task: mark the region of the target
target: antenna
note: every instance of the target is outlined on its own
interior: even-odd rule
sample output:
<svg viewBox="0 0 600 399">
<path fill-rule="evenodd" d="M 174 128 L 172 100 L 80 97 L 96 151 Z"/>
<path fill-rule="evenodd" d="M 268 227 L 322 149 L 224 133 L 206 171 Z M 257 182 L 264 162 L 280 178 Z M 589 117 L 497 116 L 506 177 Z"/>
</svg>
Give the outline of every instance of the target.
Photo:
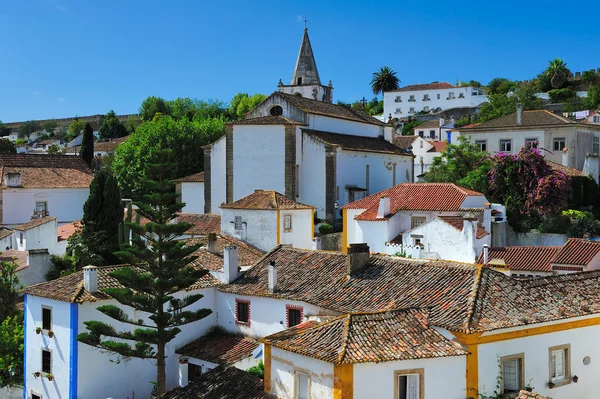
<svg viewBox="0 0 600 399">
<path fill-rule="evenodd" d="M 307 30 L 307 18 L 306 18 L 307 16 L 305 11 L 305 16 L 304 20 L 305 28 L 303 29 Z"/>
</svg>

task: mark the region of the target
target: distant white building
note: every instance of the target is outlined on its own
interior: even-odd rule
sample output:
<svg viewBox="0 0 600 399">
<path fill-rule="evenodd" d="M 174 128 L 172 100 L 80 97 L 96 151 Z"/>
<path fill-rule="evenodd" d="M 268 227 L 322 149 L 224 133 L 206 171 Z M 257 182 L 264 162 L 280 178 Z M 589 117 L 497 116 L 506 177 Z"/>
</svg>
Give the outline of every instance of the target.
<svg viewBox="0 0 600 399">
<path fill-rule="evenodd" d="M 204 199 L 204 172 L 200 172 L 174 180 L 176 184 L 176 189 L 180 196 L 180 201 L 185 203 L 185 207 L 181 211 L 189 214 L 201 214 L 205 212 Z"/>
<path fill-rule="evenodd" d="M 446 82 L 433 82 L 435 83 L 410 85 L 391 91 L 384 93 L 384 115 L 390 115 L 394 118 L 401 118 L 411 116 L 417 113 L 424 112 L 424 113 L 462 107 L 476 107 L 483 103 L 488 101 L 487 94 L 483 89 L 469 86 L 465 87 L 458 87 Z"/>
</svg>

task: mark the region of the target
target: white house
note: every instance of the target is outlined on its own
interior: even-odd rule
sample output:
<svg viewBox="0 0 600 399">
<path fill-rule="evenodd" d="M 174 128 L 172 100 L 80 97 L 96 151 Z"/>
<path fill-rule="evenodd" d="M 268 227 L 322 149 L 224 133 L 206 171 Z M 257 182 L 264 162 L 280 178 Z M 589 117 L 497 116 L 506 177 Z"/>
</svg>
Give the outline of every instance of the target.
<svg viewBox="0 0 600 399">
<path fill-rule="evenodd" d="M 177 183 L 176 188 L 181 197 L 180 201 L 185 203 L 185 207 L 181 211 L 189 214 L 200 214 L 205 213 L 204 198 L 204 172 L 200 172 L 174 180 L 175 183 Z"/>
<path fill-rule="evenodd" d="M 209 146 L 204 147 L 204 173 L 205 213 L 217 213 L 219 204 L 233 202 L 252 193 L 259 181 L 261 188 L 279 192 L 292 199 L 315 207 L 319 218 L 331 220 L 339 218 L 338 207 L 362 195 L 382 190 L 401 182 L 413 182 L 413 157 L 392 144 L 392 126 L 385 124 L 361 111 L 299 95 L 281 91 L 272 94 L 247 115 L 246 119 L 227 124 L 225 136 Z M 305 65 L 310 57 L 299 57 L 296 71 L 313 68 Z"/>
<path fill-rule="evenodd" d="M 312 239 L 314 235 L 314 208 L 297 202 L 275 191 L 261 190 L 255 190 L 253 193 L 234 202 L 221 205 L 221 229 L 223 233 L 249 243 L 264 251 L 269 251 L 277 245 L 282 244 L 288 244 L 295 248 L 301 248 L 308 249 L 312 248 Z"/>
<path fill-rule="evenodd" d="M 460 107 L 475 107 L 489 100 L 484 90 L 480 88 L 467 86 L 458 87 L 446 82 L 434 82 L 427 84 L 418 84 L 406 86 L 395 90 L 384 93 L 384 115 L 391 115 L 395 118 L 400 118 L 410 116 L 420 112 L 424 113 Z"/>
<path fill-rule="evenodd" d="M 1 173 L 0 190 L 0 224 L 7 225 L 15 225 L 29 222 L 33 215 L 56 216 L 58 224 L 69 223 L 82 218 L 83 214 L 83 206 L 89 195 L 89 186 L 93 177 L 91 170 L 79 157 L 61 155 L 35 154 L 0 154 L 0 169 Z"/>
<path fill-rule="evenodd" d="M 414 160 L 415 164 L 415 172 L 418 178 L 428 172 L 434 158 L 442 156 L 442 152 L 446 150 L 448 144 L 446 140 L 441 141 L 427 140 L 417 135 L 415 140 L 412 144 L 412 152 L 415 156 Z"/>
<path fill-rule="evenodd" d="M 366 242 L 373 252 L 392 254 L 408 250 L 413 251 L 416 241 L 411 239 L 408 243 L 403 240 L 403 233 L 416 228 L 435 218 L 442 216 L 450 217 L 477 216 L 480 221 L 485 224 L 491 221 L 491 207 L 487 205 L 486 210 L 490 215 L 484 222 L 484 205 L 488 203 L 484 195 L 455 185 L 451 183 L 404 183 L 343 206 L 343 230 L 342 247 L 344 251 L 349 244 Z M 443 249 L 435 247 L 445 245 L 443 240 L 439 244 L 433 245 L 436 240 L 432 240 L 432 245 L 426 251 L 447 253 Z M 486 226 L 485 231 L 490 233 L 490 227 Z M 450 230 L 448 231 L 460 235 L 460 232 Z M 421 245 L 420 241 L 416 244 Z"/>
</svg>

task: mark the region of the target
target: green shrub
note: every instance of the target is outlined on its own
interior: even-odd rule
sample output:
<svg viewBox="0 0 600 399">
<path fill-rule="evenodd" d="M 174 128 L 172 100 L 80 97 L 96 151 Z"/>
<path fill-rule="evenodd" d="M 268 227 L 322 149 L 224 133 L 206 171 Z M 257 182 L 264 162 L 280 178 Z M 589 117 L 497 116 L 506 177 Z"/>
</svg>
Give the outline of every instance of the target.
<svg viewBox="0 0 600 399">
<path fill-rule="evenodd" d="M 252 367 L 247 370 L 247 372 L 260 378 L 264 378 L 264 365 L 262 360 L 260 360 L 258 364 L 258 365 Z"/>
<path fill-rule="evenodd" d="M 583 211 L 572 210 L 562 211 L 562 215 L 570 218 L 571 223 L 567 232 L 568 236 L 572 238 L 581 238 L 587 235 L 595 235 L 598 227 L 598 223 L 591 212 Z"/>
<path fill-rule="evenodd" d="M 319 226 L 319 231 L 321 235 L 324 235 L 329 234 L 334 232 L 334 227 L 327 223 L 323 223 L 323 224 Z"/>
</svg>

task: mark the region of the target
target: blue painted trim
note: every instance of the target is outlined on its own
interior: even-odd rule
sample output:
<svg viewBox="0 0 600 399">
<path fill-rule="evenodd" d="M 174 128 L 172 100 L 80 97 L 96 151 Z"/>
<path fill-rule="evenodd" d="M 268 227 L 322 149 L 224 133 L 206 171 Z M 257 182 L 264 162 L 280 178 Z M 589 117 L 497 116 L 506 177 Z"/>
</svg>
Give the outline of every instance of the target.
<svg viewBox="0 0 600 399">
<path fill-rule="evenodd" d="M 27 347 L 28 349 L 27 340 L 28 331 L 27 322 L 28 307 L 27 302 L 27 294 L 24 294 L 24 316 L 23 314 L 24 320 L 24 350 L 23 371 L 24 377 L 23 375 L 24 380 L 23 385 L 23 399 L 27 399 L 27 380 L 28 376 L 27 369 Z"/>
<path fill-rule="evenodd" d="M 73 399 L 77 399 L 78 377 L 78 343 L 77 339 L 78 331 L 78 303 L 70 303 L 70 344 L 71 348 L 70 353 L 70 364 L 69 387 L 69 398 Z"/>
</svg>

